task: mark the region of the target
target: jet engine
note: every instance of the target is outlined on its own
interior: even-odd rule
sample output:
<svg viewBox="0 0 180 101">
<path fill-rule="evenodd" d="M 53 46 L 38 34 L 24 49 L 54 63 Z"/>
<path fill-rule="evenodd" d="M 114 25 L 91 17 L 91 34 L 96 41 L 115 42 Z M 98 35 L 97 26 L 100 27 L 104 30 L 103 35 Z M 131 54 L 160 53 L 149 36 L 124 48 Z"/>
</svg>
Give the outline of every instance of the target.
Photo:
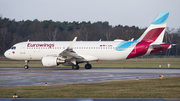
<svg viewBox="0 0 180 101">
<path fill-rule="evenodd" d="M 57 57 L 47 56 L 43 56 L 45 57 L 42 57 L 41 61 L 43 66 L 59 66 L 57 65 L 61 64 L 66 62 L 63 60 L 61 60 Z"/>
</svg>

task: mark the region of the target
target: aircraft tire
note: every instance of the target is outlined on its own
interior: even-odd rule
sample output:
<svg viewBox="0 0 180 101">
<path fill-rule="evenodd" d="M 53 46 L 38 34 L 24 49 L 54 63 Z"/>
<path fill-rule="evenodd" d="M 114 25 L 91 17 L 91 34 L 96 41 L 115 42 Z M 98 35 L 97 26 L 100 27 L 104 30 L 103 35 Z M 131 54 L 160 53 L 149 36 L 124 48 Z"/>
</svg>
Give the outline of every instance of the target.
<svg viewBox="0 0 180 101">
<path fill-rule="evenodd" d="M 24 68 L 27 69 L 30 67 L 27 65 L 25 65 Z"/>
<path fill-rule="evenodd" d="M 86 64 L 85 67 L 85 69 L 91 69 L 92 67 L 92 65 L 90 64 Z"/>
<path fill-rule="evenodd" d="M 73 65 L 72 68 L 74 70 L 78 70 L 79 69 L 79 65 Z"/>
</svg>

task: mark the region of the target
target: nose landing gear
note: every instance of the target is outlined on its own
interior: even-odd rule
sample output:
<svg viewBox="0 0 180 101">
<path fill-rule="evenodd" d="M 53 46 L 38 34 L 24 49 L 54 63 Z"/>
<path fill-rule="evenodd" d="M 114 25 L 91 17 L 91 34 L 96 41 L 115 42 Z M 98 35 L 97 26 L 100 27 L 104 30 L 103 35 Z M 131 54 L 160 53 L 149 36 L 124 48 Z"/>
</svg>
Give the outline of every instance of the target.
<svg viewBox="0 0 180 101">
<path fill-rule="evenodd" d="M 25 64 L 24 68 L 27 69 L 29 68 L 28 63 L 30 62 L 27 60 L 25 60 Z"/>
</svg>

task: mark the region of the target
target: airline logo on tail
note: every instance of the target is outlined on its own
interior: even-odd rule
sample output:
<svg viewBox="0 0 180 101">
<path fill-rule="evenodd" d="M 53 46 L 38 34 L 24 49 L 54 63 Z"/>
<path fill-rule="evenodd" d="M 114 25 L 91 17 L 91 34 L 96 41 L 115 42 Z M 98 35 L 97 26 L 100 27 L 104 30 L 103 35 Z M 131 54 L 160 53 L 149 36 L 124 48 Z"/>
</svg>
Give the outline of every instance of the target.
<svg viewBox="0 0 180 101">
<path fill-rule="evenodd" d="M 169 12 L 164 12 L 160 13 L 157 17 L 146 30 L 142 35 L 137 41 L 138 42 L 131 52 L 127 57 L 127 59 L 135 57 L 142 56 L 148 54 L 146 55 L 153 53 L 155 53 L 161 51 L 170 47 L 172 45 L 168 44 L 162 43 L 164 35 L 167 22 L 167 19 L 169 15 Z"/>
</svg>

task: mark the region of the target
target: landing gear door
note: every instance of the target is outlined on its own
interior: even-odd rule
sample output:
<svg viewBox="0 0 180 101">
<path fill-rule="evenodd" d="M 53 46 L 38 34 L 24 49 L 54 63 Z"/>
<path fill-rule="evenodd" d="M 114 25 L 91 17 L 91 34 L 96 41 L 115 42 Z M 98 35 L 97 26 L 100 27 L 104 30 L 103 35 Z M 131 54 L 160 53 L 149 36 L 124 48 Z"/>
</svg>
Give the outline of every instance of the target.
<svg viewBox="0 0 180 101">
<path fill-rule="evenodd" d="M 21 44 L 20 54 L 25 54 L 25 44 Z"/>
</svg>

